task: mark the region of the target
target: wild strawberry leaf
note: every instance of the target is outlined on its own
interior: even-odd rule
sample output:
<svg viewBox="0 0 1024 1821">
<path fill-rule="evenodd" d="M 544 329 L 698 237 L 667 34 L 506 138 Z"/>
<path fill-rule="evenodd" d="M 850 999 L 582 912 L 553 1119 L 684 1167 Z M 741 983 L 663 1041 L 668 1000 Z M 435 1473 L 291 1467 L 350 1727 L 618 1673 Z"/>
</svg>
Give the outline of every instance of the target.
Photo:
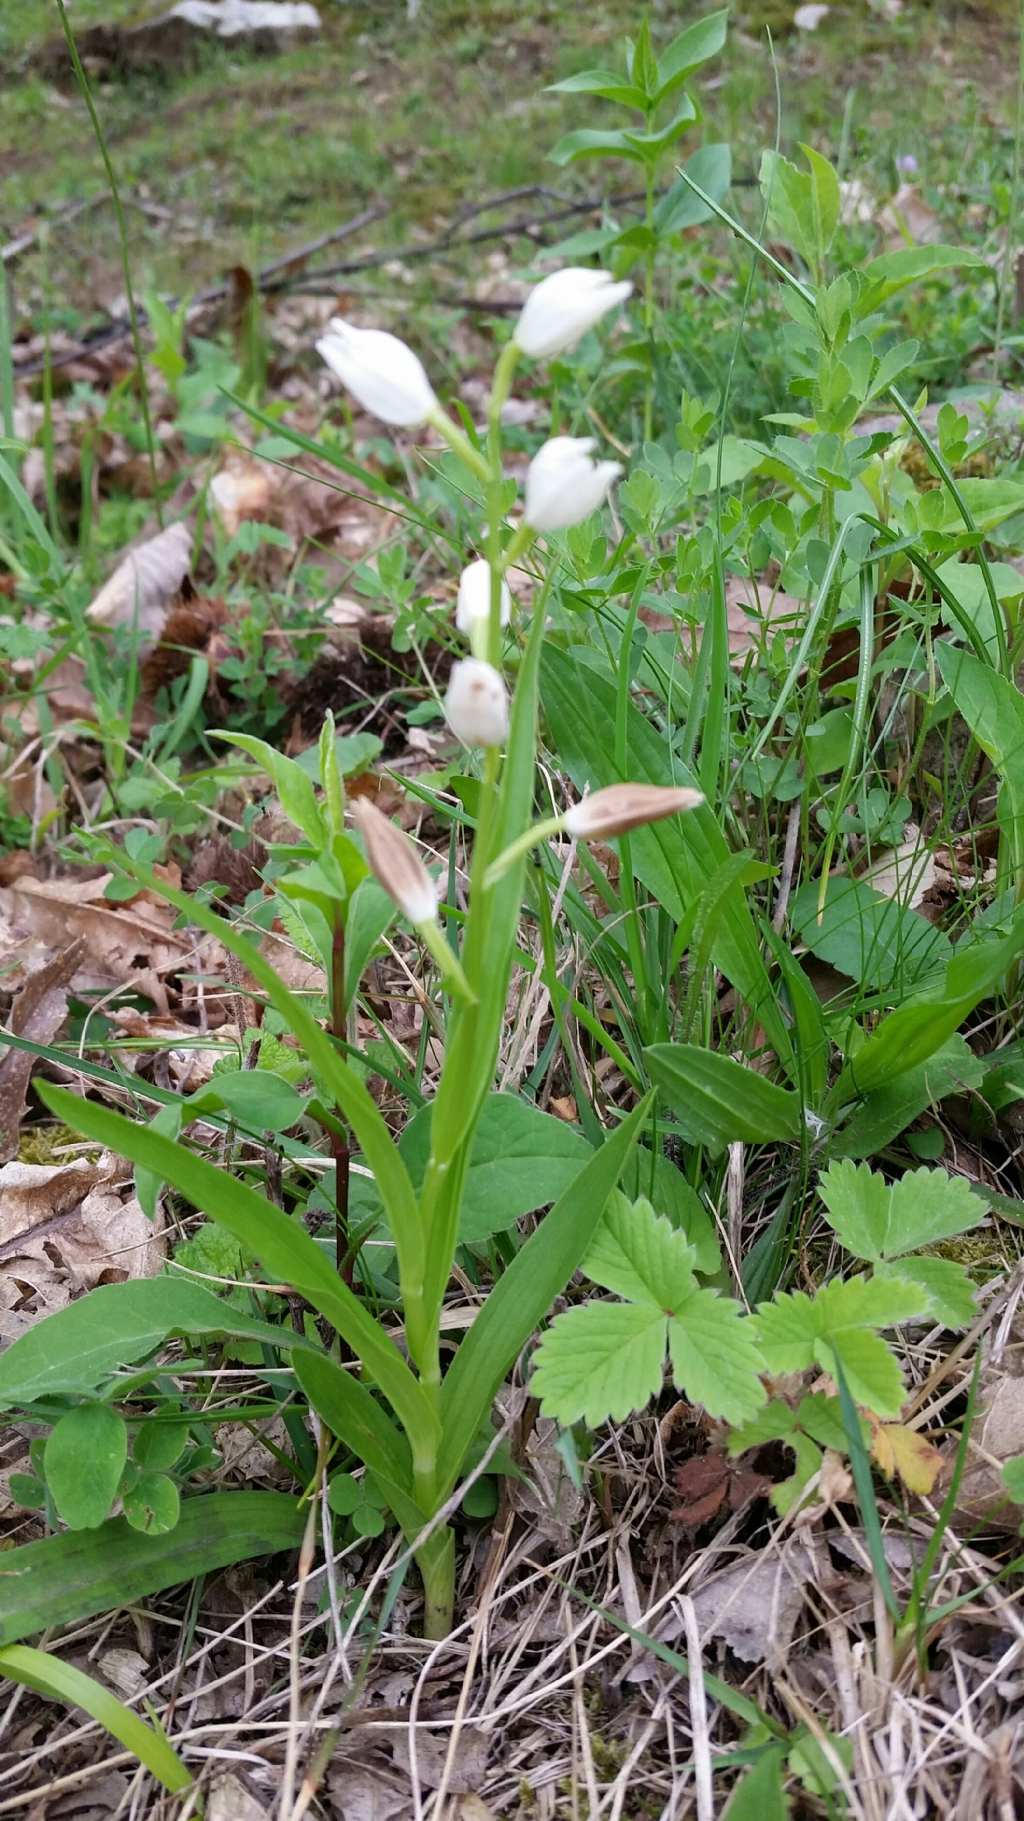
<svg viewBox="0 0 1024 1821">
<path fill-rule="evenodd" d="M 650 1304 L 666 1313 L 687 1297 L 695 1286 L 693 1265 L 694 1254 L 683 1233 L 673 1228 L 667 1219 L 657 1215 L 646 1197 L 631 1203 L 625 1195 L 617 1191 L 611 1198 L 583 1267 L 590 1280 L 634 1302 Z"/>
<path fill-rule="evenodd" d="M 922 1286 L 900 1276 L 877 1275 L 829 1283 L 812 1298 L 802 1291 L 778 1294 L 772 1302 L 758 1305 L 755 1334 L 770 1372 L 802 1370 L 816 1364 L 833 1373 L 837 1356 L 846 1372 L 853 1398 L 883 1415 L 898 1414 L 902 1397 L 902 1381 L 896 1359 L 875 1331 L 928 1310 L 928 1293 Z"/>
<path fill-rule="evenodd" d="M 940 1169 L 921 1168 L 907 1173 L 890 1187 L 879 1173 L 845 1159 L 833 1162 L 820 1178 L 818 1187 L 830 1224 L 846 1250 L 872 1263 L 900 1257 L 909 1252 L 956 1235 L 979 1225 L 985 1213 L 965 1180 Z"/>
<path fill-rule="evenodd" d="M 927 1256 L 901 1259 L 894 1263 L 883 1263 L 876 1267 L 876 1274 L 897 1276 L 921 1285 L 928 1296 L 928 1314 L 949 1328 L 959 1328 L 969 1325 L 977 1312 L 974 1288 L 963 1266 L 954 1260 Z"/>
<path fill-rule="evenodd" d="M 573 1309 L 556 1318 L 535 1354 L 532 1390 L 541 1400 L 541 1412 L 566 1426 L 581 1420 L 593 1427 L 608 1419 L 619 1421 L 647 1404 L 660 1389 L 663 1376 L 667 1321 L 665 1315 L 649 1304 L 594 1302 Z"/>
</svg>

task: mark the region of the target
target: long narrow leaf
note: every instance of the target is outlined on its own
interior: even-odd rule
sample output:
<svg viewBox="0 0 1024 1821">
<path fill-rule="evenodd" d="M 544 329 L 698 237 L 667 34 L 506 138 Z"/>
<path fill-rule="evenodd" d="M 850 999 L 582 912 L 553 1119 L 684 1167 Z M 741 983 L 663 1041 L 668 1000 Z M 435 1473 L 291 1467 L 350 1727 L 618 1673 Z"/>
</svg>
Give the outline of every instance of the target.
<svg viewBox="0 0 1024 1821">
<path fill-rule="evenodd" d="M 59 1119 L 118 1154 L 155 1170 L 197 1206 L 231 1232 L 254 1253 L 271 1278 L 291 1284 L 326 1318 L 359 1357 L 388 1398 L 415 1446 L 437 1426 L 433 1407 L 398 1350 L 338 1274 L 330 1260 L 303 1227 L 262 1196 L 175 1141 L 64 1090 L 41 1084 L 39 1094 Z"/>
<path fill-rule="evenodd" d="M 489 1295 L 442 1384 L 442 1442 L 439 1473 L 443 1497 L 456 1480 L 470 1446 L 486 1416 L 494 1396 L 521 1348 L 580 1265 L 607 1202 L 650 1110 L 653 1096 L 647 1095 L 595 1153 L 516 1256 Z"/>
<path fill-rule="evenodd" d="M 0 1581 L 0 1642 L 6 1645 L 53 1626 L 64 1625 L 130 1605 L 180 1583 L 253 1557 L 264 1557 L 299 1546 L 307 1516 L 296 1500 L 283 1493 L 242 1491 L 208 1495 L 184 1500 L 176 1529 L 161 1535 L 148 1535 L 132 1529 L 124 1518 L 111 1519 L 94 1529 L 62 1533 L 6 1551 Z"/>
<path fill-rule="evenodd" d="M 14 1645 L 0 1651 L 0 1674 L 48 1698 L 81 1708 L 130 1751 L 167 1790 L 178 1794 L 189 1787 L 194 1779 L 163 1733 L 144 1721 L 94 1678 L 44 1651 L 27 1646 Z"/>
<path fill-rule="evenodd" d="M 407 1443 L 365 1386 L 325 1354 L 296 1361 L 296 1375 L 309 1402 L 334 1434 L 354 1452 L 381 1482 L 390 1505 L 407 1536 L 413 1540 L 429 1519 L 412 1498 L 411 1458 Z"/>
</svg>

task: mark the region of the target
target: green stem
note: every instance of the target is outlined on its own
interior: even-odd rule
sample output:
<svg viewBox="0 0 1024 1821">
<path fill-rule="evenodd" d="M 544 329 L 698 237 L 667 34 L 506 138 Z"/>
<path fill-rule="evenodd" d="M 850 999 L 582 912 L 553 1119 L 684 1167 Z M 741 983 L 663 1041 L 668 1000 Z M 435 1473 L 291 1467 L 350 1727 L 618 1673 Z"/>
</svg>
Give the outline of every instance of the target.
<svg viewBox="0 0 1024 1821">
<path fill-rule="evenodd" d="M 415 1554 L 423 1582 L 425 1599 L 424 1620 L 424 1635 L 429 1640 L 439 1640 L 448 1636 L 452 1628 L 454 1611 L 455 1573 L 454 1533 L 449 1526 L 443 1526 L 433 1533 Z"/>
<path fill-rule="evenodd" d="M 655 315 L 655 230 L 654 226 L 655 172 L 653 164 L 649 162 L 645 170 L 645 223 L 647 231 L 647 244 L 645 250 L 644 283 L 644 309 L 643 316 L 649 366 L 644 401 L 644 442 L 650 441 L 653 431 L 654 375 L 653 364 L 653 334 Z M 646 126 L 650 130 L 651 122 L 649 118 Z"/>
</svg>

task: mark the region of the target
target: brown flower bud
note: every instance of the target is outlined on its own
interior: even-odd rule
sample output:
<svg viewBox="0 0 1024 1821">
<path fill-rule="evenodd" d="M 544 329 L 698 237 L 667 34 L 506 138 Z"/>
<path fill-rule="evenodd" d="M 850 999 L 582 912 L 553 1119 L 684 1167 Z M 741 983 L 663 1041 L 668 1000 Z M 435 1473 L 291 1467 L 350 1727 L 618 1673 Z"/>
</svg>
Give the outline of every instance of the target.
<svg viewBox="0 0 1024 1821">
<path fill-rule="evenodd" d="M 704 801 L 702 792 L 684 787 L 665 787 L 631 782 L 609 786 L 586 796 L 564 814 L 561 825 L 575 839 L 602 839 L 627 834 L 636 828 L 694 808 Z"/>
<path fill-rule="evenodd" d="M 410 840 L 366 798 L 357 798 L 352 805 L 353 815 L 363 839 L 368 863 L 375 878 L 391 898 L 402 915 L 416 927 L 435 921 L 437 912 L 437 898 L 434 884 Z"/>
</svg>

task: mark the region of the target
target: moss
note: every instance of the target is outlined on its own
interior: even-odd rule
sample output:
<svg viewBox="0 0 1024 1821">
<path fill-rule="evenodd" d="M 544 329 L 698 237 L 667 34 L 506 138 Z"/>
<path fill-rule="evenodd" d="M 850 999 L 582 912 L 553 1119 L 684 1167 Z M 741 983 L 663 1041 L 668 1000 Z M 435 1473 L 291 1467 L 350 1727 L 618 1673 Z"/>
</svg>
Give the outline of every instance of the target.
<svg viewBox="0 0 1024 1821">
<path fill-rule="evenodd" d="M 66 1125 L 56 1124 L 32 1127 L 22 1134 L 17 1154 L 19 1162 L 36 1165 L 68 1163 L 68 1148 L 81 1146 L 81 1134 Z M 84 1152 L 77 1148 L 75 1155 L 93 1160 L 101 1154 L 99 1148 L 90 1148 Z"/>
</svg>

